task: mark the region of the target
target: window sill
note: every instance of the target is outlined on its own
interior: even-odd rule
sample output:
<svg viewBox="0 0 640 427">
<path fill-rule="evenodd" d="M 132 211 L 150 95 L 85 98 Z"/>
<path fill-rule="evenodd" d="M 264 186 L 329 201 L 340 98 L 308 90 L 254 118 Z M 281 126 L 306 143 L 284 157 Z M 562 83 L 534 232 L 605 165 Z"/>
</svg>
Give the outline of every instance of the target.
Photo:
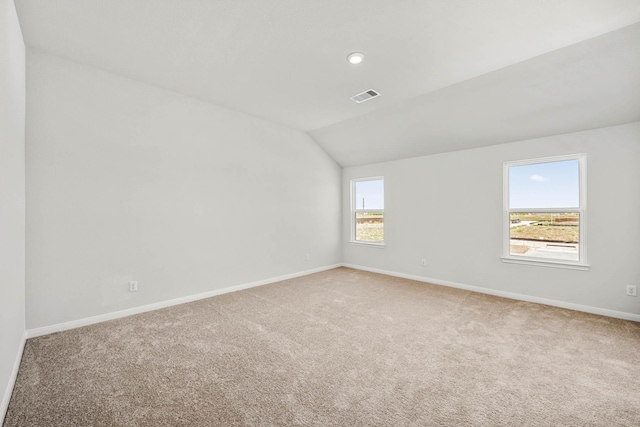
<svg viewBox="0 0 640 427">
<path fill-rule="evenodd" d="M 576 270 L 586 271 L 590 269 L 590 265 L 586 264 L 574 263 L 570 263 L 558 261 L 548 260 L 542 260 L 527 258 L 515 257 L 511 257 L 503 256 L 501 258 L 502 262 L 507 263 L 520 264 L 544 267 L 557 268 Z"/>
<path fill-rule="evenodd" d="M 380 249 L 384 249 L 385 248 L 385 244 L 384 242 L 380 243 L 376 242 L 370 242 L 356 241 L 352 240 L 347 243 L 354 245 L 372 247 Z"/>
</svg>

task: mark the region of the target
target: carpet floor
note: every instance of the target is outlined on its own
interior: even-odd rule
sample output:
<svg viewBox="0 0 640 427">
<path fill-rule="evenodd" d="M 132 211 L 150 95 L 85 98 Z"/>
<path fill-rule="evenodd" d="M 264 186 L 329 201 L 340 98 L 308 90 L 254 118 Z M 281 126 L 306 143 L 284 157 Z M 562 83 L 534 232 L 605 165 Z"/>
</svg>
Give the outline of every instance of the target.
<svg viewBox="0 0 640 427">
<path fill-rule="evenodd" d="M 640 426 L 640 323 L 630 322 L 339 267 L 329 271 L 28 340 L 4 426 L 448 426 Z"/>
</svg>

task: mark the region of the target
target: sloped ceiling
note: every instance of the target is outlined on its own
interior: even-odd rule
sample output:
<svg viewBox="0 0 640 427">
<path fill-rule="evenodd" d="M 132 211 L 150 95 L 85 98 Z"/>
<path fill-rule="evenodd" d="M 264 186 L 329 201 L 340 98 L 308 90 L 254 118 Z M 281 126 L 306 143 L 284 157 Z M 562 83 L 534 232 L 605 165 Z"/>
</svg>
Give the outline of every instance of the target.
<svg viewBox="0 0 640 427">
<path fill-rule="evenodd" d="M 366 164 L 548 136 L 622 124 L 640 120 L 640 23 L 632 26 L 583 42 L 438 90 L 311 132 L 312 137 L 329 153 L 344 166 Z"/>
<path fill-rule="evenodd" d="M 636 0 L 347 0 L 195 0 L 177 2 L 168 0 L 15 0 L 27 46 L 307 132 L 340 164 L 345 166 L 397 159 L 625 123 L 640 119 L 640 1 Z M 372 87 L 383 95 L 363 104 L 354 104 L 349 97 Z M 366 53 L 365 62 L 355 67 L 347 63 L 346 56 L 354 50 Z"/>
</svg>

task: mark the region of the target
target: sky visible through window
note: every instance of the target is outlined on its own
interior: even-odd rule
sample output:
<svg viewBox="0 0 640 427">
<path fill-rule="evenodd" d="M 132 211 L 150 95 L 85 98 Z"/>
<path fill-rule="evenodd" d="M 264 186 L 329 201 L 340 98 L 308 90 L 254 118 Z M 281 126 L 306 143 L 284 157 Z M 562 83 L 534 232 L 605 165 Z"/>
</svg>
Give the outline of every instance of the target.
<svg viewBox="0 0 640 427">
<path fill-rule="evenodd" d="M 384 182 L 381 178 L 380 180 L 356 181 L 355 186 L 355 208 L 360 210 L 363 209 L 384 209 Z"/>
<path fill-rule="evenodd" d="M 518 166 L 509 167 L 509 204 L 511 209 L 544 208 L 579 208 L 579 160 L 569 160 Z"/>
</svg>

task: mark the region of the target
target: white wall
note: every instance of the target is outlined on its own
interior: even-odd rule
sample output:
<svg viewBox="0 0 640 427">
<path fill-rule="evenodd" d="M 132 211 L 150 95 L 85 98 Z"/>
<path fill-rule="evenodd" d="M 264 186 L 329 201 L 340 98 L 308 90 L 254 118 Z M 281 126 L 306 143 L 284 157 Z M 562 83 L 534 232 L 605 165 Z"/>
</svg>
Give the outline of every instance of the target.
<svg viewBox="0 0 640 427">
<path fill-rule="evenodd" d="M 0 0 L 0 400 L 0 419 L 3 419 L 14 382 L 15 369 L 21 355 L 25 328 L 25 49 L 13 1 L 9 0 Z"/>
<path fill-rule="evenodd" d="M 351 179 L 382 175 L 385 179 L 385 249 L 380 249 L 343 243 L 343 258 L 346 263 L 500 291 L 640 315 L 640 298 L 627 297 L 624 290 L 627 284 L 640 285 L 640 224 L 639 220 L 640 201 L 640 122 L 627 125 L 430 156 L 343 169 L 343 242 L 349 239 L 349 187 Z M 503 162 L 573 153 L 587 153 L 588 247 L 588 261 L 592 268 L 586 272 L 534 266 L 507 264 L 501 262 L 503 228 L 502 221 L 502 184 Z M 420 264 L 421 257 L 429 261 L 425 269 Z"/>
<path fill-rule="evenodd" d="M 341 170 L 306 134 L 36 51 L 27 51 L 27 329 L 37 328 L 339 263 L 341 222 L 340 192 Z M 139 292 L 128 293 L 128 280 L 139 280 Z"/>
</svg>

